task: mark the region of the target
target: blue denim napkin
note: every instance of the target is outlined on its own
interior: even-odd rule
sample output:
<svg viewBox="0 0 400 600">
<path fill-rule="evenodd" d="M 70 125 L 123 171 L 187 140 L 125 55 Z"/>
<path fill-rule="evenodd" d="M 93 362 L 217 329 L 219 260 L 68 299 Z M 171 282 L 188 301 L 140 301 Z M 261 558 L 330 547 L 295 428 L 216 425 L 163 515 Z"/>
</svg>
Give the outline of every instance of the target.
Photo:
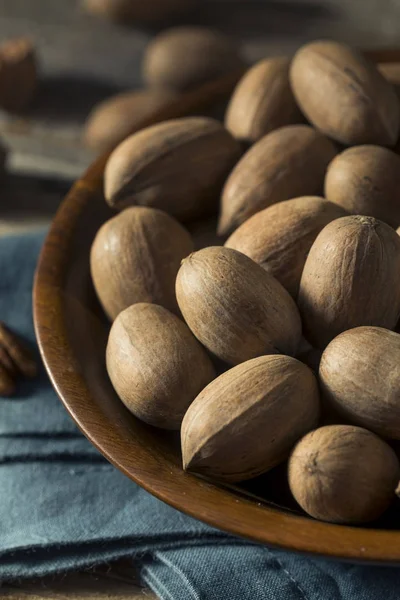
<svg viewBox="0 0 400 600">
<path fill-rule="evenodd" d="M 257 545 L 227 535 L 182 514 L 159 501 L 137 486 L 104 460 L 85 438 L 80 435 L 54 393 L 44 372 L 37 381 L 21 384 L 17 398 L 0 400 L 0 580 L 6 581 L 88 567 L 122 557 L 132 557 L 145 582 L 164 600 L 377 600 L 399 600 L 400 570 L 395 568 L 360 566 L 306 557 Z M 42 233 L 0 239 L 0 318 L 34 343 L 31 306 L 32 279 L 34 268 L 43 237 Z"/>
</svg>

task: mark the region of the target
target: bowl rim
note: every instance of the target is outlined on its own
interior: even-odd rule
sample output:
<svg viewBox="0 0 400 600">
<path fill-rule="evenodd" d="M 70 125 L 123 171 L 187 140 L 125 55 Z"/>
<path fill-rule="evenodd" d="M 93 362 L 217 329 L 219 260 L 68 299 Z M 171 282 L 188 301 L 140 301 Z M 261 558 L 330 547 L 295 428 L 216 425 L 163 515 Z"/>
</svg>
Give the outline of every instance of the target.
<svg viewBox="0 0 400 600">
<path fill-rule="evenodd" d="M 69 341 L 64 311 L 63 286 L 68 250 L 73 242 L 73 227 L 84 208 L 101 189 L 104 169 L 109 152 L 96 160 L 75 184 L 62 202 L 50 227 L 40 254 L 34 278 L 33 307 L 35 331 L 41 355 L 52 384 L 66 409 L 84 435 L 114 466 L 150 493 L 171 506 L 220 530 L 266 545 L 333 558 L 382 564 L 398 564 L 400 560 L 400 531 L 348 526 L 321 522 L 308 517 L 284 511 L 271 505 L 260 503 L 249 497 L 176 469 L 176 478 L 168 482 L 160 478 L 158 458 L 147 448 L 140 447 L 133 462 L 123 451 L 116 432 L 111 428 L 105 415 L 95 409 L 94 399 L 82 375 L 73 349 Z M 178 101 L 171 113 L 176 116 L 180 106 Z M 159 121 L 168 113 L 160 111 Z M 132 449 L 138 443 L 133 438 Z"/>
</svg>

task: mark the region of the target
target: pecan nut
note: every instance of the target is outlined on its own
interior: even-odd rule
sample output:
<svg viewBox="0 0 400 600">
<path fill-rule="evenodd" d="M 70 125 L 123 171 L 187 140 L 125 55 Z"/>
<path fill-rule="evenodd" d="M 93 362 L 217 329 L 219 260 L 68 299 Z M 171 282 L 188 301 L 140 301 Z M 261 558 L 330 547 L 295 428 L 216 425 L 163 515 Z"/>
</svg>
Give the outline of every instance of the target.
<svg viewBox="0 0 400 600">
<path fill-rule="evenodd" d="M 5 324 L 0 321 L 0 396 L 7 396 L 12 395 L 15 391 L 15 381 L 19 375 L 30 378 L 35 377 L 38 371 L 38 364 L 30 349 L 25 344 L 16 334 L 8 329 Z"/>
</svg>

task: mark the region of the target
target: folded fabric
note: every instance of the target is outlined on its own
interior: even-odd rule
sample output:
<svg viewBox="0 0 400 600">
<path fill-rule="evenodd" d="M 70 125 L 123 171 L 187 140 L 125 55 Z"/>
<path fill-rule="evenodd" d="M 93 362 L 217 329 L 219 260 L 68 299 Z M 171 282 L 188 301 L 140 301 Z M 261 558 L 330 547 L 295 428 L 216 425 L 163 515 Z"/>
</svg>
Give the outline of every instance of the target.
<svg viewBox="0 0 400 600">
<path fill-rule="evenodd" d="M 0 399 L 0 580 L 6 581 L 88 567 L 122 557 L 132 557 L 145 582 L 164 600 L 340 600 L 399 599 L 400 572 L 398 568 L 362 566 L 314 558 L 269 548 L 227 535 L 177 511 L 154 498 L 124 476 L 104 459 L 76 429 L 52 389 L 43 371 L 40 378 L 32 383 L 23 383 L 15 399 Z M 44 235 L 40 233 L 0 239 L 0 318 L 32 342 L 34 338 L 32 322 L 31 297 L 33 270 Z"/>
</svg>

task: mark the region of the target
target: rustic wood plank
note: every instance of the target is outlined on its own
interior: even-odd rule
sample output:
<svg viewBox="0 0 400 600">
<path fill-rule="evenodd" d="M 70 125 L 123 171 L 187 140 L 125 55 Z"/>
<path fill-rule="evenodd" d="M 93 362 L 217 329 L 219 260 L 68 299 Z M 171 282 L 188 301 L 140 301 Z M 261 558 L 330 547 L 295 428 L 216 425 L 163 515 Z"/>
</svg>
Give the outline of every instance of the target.
<svg viewBox="0 0 400 600">
<path fill-rule="evenodd" d="M 0 588 L 1 598 L 5 600 L 127 600 L 151 600 L 157 597 L 154 594 L 140 586 L 133 566 L 130 561 L 119 561 L 111 565 L 105 565 L 80 573 L 70 573 L 60 576 L 54 576 L 25 582 L 21 584 L 9 584 Z"/>
</svg>

